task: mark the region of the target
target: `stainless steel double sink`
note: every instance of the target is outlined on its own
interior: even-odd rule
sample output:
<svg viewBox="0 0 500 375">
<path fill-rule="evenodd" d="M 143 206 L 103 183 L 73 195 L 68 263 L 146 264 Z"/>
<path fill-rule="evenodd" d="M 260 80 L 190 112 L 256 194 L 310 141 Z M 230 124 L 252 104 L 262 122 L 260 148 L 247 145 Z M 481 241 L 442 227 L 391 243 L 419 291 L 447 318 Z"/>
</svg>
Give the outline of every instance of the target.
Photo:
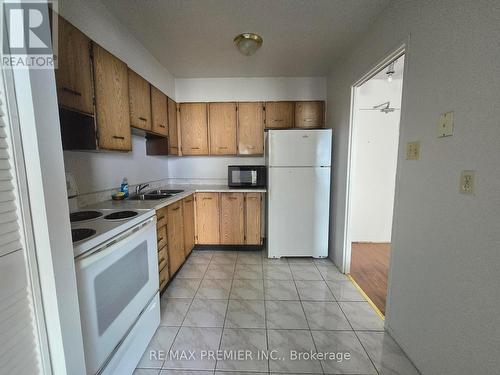
<svg viewBox="0 0 500 375">
<path fill-rule="evenodd" d="M 157 200 L 169 198 L 184 191 L 184 190 L 162 189 L 154 189 L 144 193 L 132 195 L 129 199 L 134 200 Z"/>
</svg>

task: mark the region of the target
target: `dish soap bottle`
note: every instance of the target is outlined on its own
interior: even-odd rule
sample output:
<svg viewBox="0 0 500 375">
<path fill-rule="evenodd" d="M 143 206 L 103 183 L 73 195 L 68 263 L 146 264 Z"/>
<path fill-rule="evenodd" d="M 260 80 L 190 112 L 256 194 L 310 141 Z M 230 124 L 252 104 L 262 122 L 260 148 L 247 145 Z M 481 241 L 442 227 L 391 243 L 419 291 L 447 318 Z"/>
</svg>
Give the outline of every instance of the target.
<svg viewBox="0 0 500 375">
<path fill-rule="evenodd" d="M 128 198 L 129 196 L 129 190 L 128 181 L 127 177 L 124 177 L 123 179 L 120 187 L 120 191 L 124 193 L 125 194 L 125 198 Z"/>
</svg>

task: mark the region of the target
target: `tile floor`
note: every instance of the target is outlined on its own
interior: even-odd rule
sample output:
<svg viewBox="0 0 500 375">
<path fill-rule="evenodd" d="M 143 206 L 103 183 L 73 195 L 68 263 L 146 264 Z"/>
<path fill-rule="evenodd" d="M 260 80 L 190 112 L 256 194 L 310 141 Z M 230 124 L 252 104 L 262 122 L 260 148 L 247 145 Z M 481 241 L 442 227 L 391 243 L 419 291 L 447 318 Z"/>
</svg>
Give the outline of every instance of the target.
<svg viewBox="0 0 500 375">
<path fill-rule="evenodd" d="M 393 374 L 410 375 L 418 373 L 393 339 L 383 331 L 383 322 L 353 285 L 329 260 L 297 259 L 268 259 L 263 252 L 194 251 L 161 297 L 161 324 L 133 375 L 199 375 L 322 374 Z M 334 352 L 338 355 L 349 353 L 350 359 L 290 359 L 290 351 L 310 353 Z M 201 354 L 211 350 L 218 351 L 248 351 L 247 359 L 227 358 L 214 358 Z M 187 357 L 170 358 L 165 354 L 184 350 Z M 262 350 L 274 356 L 266 361 L 257 357 Z M 190 358 L 190 351 L 194 351 L 194 358 Z"/>
</svg>

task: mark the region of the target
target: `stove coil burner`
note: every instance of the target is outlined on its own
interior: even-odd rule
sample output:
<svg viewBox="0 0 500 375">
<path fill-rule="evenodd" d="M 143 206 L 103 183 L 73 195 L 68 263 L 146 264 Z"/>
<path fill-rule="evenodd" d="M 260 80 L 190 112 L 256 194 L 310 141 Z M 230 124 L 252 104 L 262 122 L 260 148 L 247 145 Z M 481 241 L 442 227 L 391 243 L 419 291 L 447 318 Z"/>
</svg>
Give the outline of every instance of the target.
<svg viewBox="0 0 500 375">
<path fill-rule="evenodd" d="M 77 211 L 79 212 L 74 212 L 70 214 L 70 222 L 77 222 L 95 219 L 102 216 L 103 215 L 101 212 L 97 211 Z"/>
<path fill-rule="evenodd" d="M 104 216 L 104 219 L 109 220 L 117 220 L 129 218 L 136 216 L 138 213 L 134 211 L 118 211 Z"/>
<path fill-rule="evenodd" d="M 73 242 L 77 242 L 83 240 L 92 236 L 96 234 L 96 230 L 87 228 L 79 228 L 75 229 L 72 229 L 71 232 L 72 236 L 72 240 Z"/>
</svg>

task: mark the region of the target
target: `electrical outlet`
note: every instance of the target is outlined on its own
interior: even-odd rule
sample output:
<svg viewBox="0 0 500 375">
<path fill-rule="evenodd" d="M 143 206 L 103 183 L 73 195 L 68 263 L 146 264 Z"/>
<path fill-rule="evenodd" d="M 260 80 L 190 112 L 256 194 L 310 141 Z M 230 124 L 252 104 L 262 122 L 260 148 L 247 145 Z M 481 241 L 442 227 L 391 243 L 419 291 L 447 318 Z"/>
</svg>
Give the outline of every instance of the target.
<svg viewBox="0 0 500 375">
<path fill-rule="evenodd" d="M 407 143 L 406 152 L 406 160 L 420 160 L 420 141 L 412 141 L 414 142 L 409 142 Z"/>
<path fill-rule="evenodd" d="M 459 190 L 461 193 L 468 194 L 473 194 L 475 191 L 475 171 L 473 170 L 463 170 L 461 173 Z"/>
<path fill-rule="evenodd" d="M 453 135 L 454 127 L 454 112 L 448 112 L 440 115 L 440 117 L 438 127 L 438 137 L 446 137 L 451 136 Z"/>
</svg>

